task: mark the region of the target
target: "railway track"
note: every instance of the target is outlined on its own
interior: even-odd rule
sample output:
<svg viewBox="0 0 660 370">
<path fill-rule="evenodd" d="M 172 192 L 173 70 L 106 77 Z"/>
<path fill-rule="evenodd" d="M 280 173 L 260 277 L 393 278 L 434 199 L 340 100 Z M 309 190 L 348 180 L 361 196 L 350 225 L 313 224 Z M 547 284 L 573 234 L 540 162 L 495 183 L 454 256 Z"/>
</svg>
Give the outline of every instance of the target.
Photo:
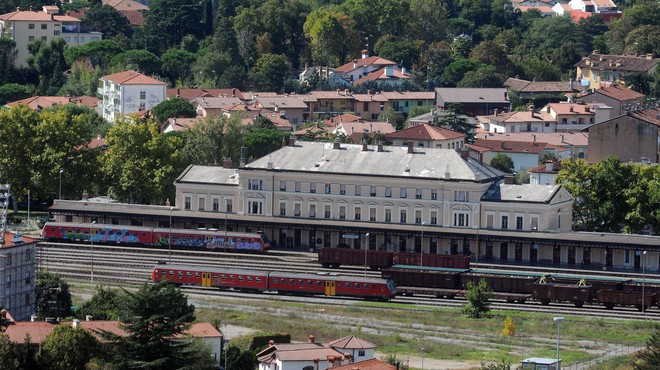
<svg viewBox="0 0 660 370">
<path fill-rule="evenodd" d="M 42 243 L 37 252 L 37 260 L 40 268 L 59 274 L 66 280 L 88 282 L 92 277 L 92 257 L 94 283 L 135 286 L 150 281 L 150 273 L 156 263 L 170 259 L 175 263 L 242 268 L 257 270 L 337 273 L 343 275 L 379 277 L 381 273 L 351 266 L 343 266 L 338 269 L 326 269 L 321 267 L 311 253 L 272 251 L 267 254 L 253 254 L 229 252 L 176 250 L 150 248 L 146 249 L 100 245 L 94 245 L 93 252 L 90 245 L 63 243 Z M 493 309 L 511 310 L 571 315 L 586 315 L 596 317 L 626 319 L 660 320 L 660 311 L 653 310 L 642 313 L 632 308 L 617 308 L 613 310 L 607 310 L 599 306 L 586 306 L 578 309 L 571 305 L 555 304 L 543 306 L 535 302 L 520 304 L 493 301 L 491 305 Z M 186 292 L 208 296 L 222 296 L 295 301 L 300 302 L 318 302 L 319 304 L 352 305 L 361 300 L 343 298 L 282 296 L 268 293 L 258 295 L 229 291 L 183 287 Z M 460 307 L 464 305 L 464 300 L 439 298 L 428 296 L 416 295 L 414 296 L 398 296 L 391 302 L 431 307 Z"/>
</svg>

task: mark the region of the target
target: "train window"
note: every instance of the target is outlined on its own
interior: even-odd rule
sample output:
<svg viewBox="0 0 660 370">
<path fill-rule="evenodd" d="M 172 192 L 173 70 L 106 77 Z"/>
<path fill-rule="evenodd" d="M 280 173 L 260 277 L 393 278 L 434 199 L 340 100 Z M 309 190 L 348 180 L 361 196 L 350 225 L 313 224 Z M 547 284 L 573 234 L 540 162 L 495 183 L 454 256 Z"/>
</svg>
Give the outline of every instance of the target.
<svg viewBox="0 0 660 370">
<path fill-rule="evenodd" d="M 317 281 L 317 286 L 323 286 L 323 282 L 321 281 Z"/>
<path fill-rule="evenodd" d="M 356 289 L 360 289 L 361 288 L 361 284 L 360 283 L 356 283 L 355 286 Z"/>
<path fill-rule="evenodd" d="M 175 271 L 171 270 L 169 272 L 170 275 L 174 275 L 175 273 Z"/>
<path fill-rule="evenodd" d="M 290 279 L 290 283 L 291 285 L 295 285 L 296 281 L 295 283 L 295 279 Z"/>
<path fill-rule="evenodd" d="M 183 272 L 182 271 L 178 271 L 178 275 L 181 276 L 183 275 Z"/>
<path fill-rule="evenodd" d="M 192 273 L 191 272 L 186 272 L 186 276 L 190 276 L 188 277 L 192 276 Z"/>
<path fill-rule="evenodd" d="M 304 280 L 299 280 L 298 283 L 299 285 L 304 286 L 305 284 Z"/>
<path fill-rule="evenodd" d="M 285 278 L 282 278 L 280 282 L 282 283 L 280 284 L 286 284 L 287 282 Z"/>
<path fill-rule="evenodd" d="M 142 232 L 141 236 L 144 237 L 146 237 L 146 233 L 144 232 Z"/>
<path fill-rule="evenodd" d="M 200 273 L 198 272 L 196 272 L 195 275 L 196 278 L 199 278 L 200 277 Z"/>
<path fill-rule="evenodd" d="M 273 278 L 272 281 L 273 284 L 277 284 L 277 278 Z"/>
<path fill-rule="evenodd" d="M 235 281 L 235 276 L 234 275 L 230 275 L 229 277 L 231 281 Z"/>
<path fill-rule="evenodd" d="M 248 278 L 247 276 L 247 281 L 250 282 L 254 281 L 253 280 L 253 279 L 250 275 Z"/>
<path fill-rule="evenodd" d="M 218 279 L 218 275 L 216 274 L 214 274 L 213 277 L 213 279 Z"/>
<path fill-rule="evenodd" d="M 238 276 L 238 281 L 243 282 L 244 281 L 244 277 L 242 276 Z"/>
<path fill-rule="evenodd" d="M 347 283 L 345 284 L 347 288 L 351 288 L 352 287 L 352 283 Z M 339 285 L 338 283 L 337 285 Z"/>
<path fill-rule="evenodd" d="M 260 277 L 256 277 L 255 281 L 256 279 L 256 282 L 260 283 L 261 282 L 261 278 Z"/>
<path fill-rule="evenodd" d="M 366 289 L 370 289 L 370 284 L 366 284 L 365 282 L 364 288 Z"/>
<path fill-rule="evenodd" d="M 308 284 L 309 286 L 313 286 L 314 284 L 315 283 L 311 280 L 308 280 Z"/>
<path fill-rule="evenodd" d="M 227 275 L 225 274 L 221 274 L 221 279 L 223 280 L 227 280 Z"/>
</svg>

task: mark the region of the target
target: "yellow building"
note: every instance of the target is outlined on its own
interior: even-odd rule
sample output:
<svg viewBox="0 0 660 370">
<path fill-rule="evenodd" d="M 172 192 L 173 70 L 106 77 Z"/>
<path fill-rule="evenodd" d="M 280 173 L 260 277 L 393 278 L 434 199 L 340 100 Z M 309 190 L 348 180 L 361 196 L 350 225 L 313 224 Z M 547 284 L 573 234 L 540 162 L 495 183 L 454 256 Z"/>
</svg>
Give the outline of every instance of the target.
<svg viewBox="0 0 660 370">
<path fill-rule="evenodd" d="M 653 73 L 660 59 L 654 58 L 652 54 L 648 54 L 644 56 L 613 55 L 605 54 L 599 54 L 596 52 L 584 58 L 574 66 L 577 68 L 576 78 L 584 88 L 593 89 L 598 89 L 602 87 L 609 87 L 615 84 L 627 86 L 626 80 L 626 76 L 637 73 Z"/>
</svg>

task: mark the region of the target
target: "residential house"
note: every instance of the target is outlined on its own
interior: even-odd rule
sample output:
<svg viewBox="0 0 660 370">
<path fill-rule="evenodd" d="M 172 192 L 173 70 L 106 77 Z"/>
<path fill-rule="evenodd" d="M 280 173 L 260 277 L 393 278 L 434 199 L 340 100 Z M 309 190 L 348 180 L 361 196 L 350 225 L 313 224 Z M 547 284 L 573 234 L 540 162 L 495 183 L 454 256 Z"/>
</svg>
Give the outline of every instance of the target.
<svg viewBox="0 0 660 370">
<path fill-rule="evenodd" d="M 361 59 L 357 59 L 338 67 L 334 68 L 329 78 L 329 82 L 331 85 L 335 85 L 339 83 L 343 83 L 348 85 L 353 84 L 364 77 L 374 72 L 388 68 L 391 72 L 398 69 L 397 63 L 377 56 L 371 57 L 370 58 L 368 50 L 362 50 L 362 55 Z"/>
<path fill-rule="evenodd" d="M 587 161 L 592 162 L 597 162 L 612 154 L 624 162 L 660 163 L 660 138 L 659 134 L 660 124 L 660 108 L 651 108 L 647 109 L 626 112 L 625 114 L 586 128 L 589 134 L 588 153 Z"/>
<path fill-rule="evenodd" d="M 294 132 L 292 123 L 288 120 L 282 112 L 268 110 L 266 109 L 260 109 L 254 117 L 250 118 L 244 118 L 242 121 L 243 124 L 249 125 L 253 123 L 255 119 L 261 117 L 265 118 L 270 121 L 274 125 L 276 129 L 285 132 Z"/>
<path fill-rule="evenodd" d="M 545 132 L 541 133 L 537 132 L 497 133 L 480 133 L 477 138 L 485 140 L 511 141 L 540 142 L 547 143 L 561 149 L 558 149 L 558 158 L 566 159 L 569 158 L 587 158 L 588 134 L 583 131 L 572 131 L 570 132 L 555 132 L 551 133 Z"/>
<path fill-rule="evenodd" d="M 99 98 L 88 96 L 68 97 L 70 96 L 34 96 L 32 97 L 23 99 L 18 101 L 8 102 L 5 106 L 10 108 L 16 105 L 21 104 L 27 105 L 34 110 L 38 110 L 50 108 L 57 105 L 75 104 L 79 106 L 86 106 L 93 109 L 97 108 L 99 104 Z"/>
<path fill-rule="evenodd" d="M 14 319 L 19 321 L 26 320 L 33 314 L 36 302 L 36 262 L 37 240 L 16 234 L 4 232 L 4 224 L 3 230 L 0 234 L 0 271 L 3 271 L 0 275 L 0 306 L 12 313 Z M 7 202 L 7 188 L 1 185 L 0 190 L 4 192 L 0 196 Z"/>
<path fill-rule="evenodd" d="M 528 168 L 527 171 L 530 175 L 530 179 L 529 183 L 533 185 L 551 185 L 555 183 L 555 180 L 558 174 L 563 168 L 561 159 L 556 161 L 550 161 L 547 163 L 532 167 Z"/>
<path fill-rule="evenodd" d="M 617 13 L 617 8 L 612 0 L 570 0 L 569 5 L 573 10 L 595 14 L 606 13 Z"/>
<path fill-rule="evenodd" d="M 436 106 L 436 95 L 435 91 L 427 92 L 422 91 L 418 92 L 409 91 L 401 92 L 391 91 L 393 92 L 384 92 L 386 91 L 380 93 L 389 101 L 389 106 L 395 111 L 402 114 L 407 117 L 413 107 L 422 106 Z"/>
<path fill-rule="evenodd" d="M 380 93 L 373 93 L 369 91 L 365 94 L 353 94 L 355 101 L 354 105 L 355 107 L 355 114 L 365 120 L 377 120 L 380 114 L 386 110 L 390 105 L 390 103 L 384 94 Z"/>
<path fill-rule="evenodd" d="M 127 335 L 126 331 L 122 329 L 120 322 L 116 321 L 80 321 L 75 318 L 72 322 L 46 321 L 36 321 L 36 316 L 28 317 L 31 321 L 23 322 L 15 321 L 10 323 L 3 334 L 7 335 L 11 342 L 19 344 L 23 344 L 26 337 L 29 337 L 32 345 L 37 347 L 53 332 L 55 328 L 61 325 L 69 325 L 87 331 L 101 341 L 106 341 L 98 334 L 101 332 L 109 332 L 121 336 Z M 174 345 L 179 342 L 187 335 L 201 339 L 211 350 L 216 365 L 220 366 L 222 342 L 223 338 L 222 334 L 209 323 L 192 323 L 190 329 L 185 331 L 184 335 L 168 339 Z"/>
<path fill-rule="evenodd" d="M 409 118 L 406 122 L 407 127 L 412 127 L 417 126 L 423 124 L 429 124 L 434 125 L 439 123 L 453 114 L 452 112 L 443 110 L 436 109 L 432 109 L 430 112 L 414 117 Z M 474 127 L 478 127 L 478 122 L 475 118 L 464 115 L 457 115 L 458 119 L 464 120 L 471 124 Z"/>
<path fill-rule="evenodd" d="M 352 362 L 350 355 L 346 356 L 341 352 L 327 344 L 315 342 L 314 337 L 310 336 L 308 342 L 304 343 L 276 343 L 271 340 L 266 348 L 257 354 L 257 359 L 259 363 L 259 370 L 273 370 L 328 369 L 346 363 Z"/>
<path fill-rule="evenodd" d="M 576 78 L 580 81 L 582 86 L 591 89 L 597 89 L 615 84 L 627 86 L 626 76 L 638 73 L 652 74 L 660 61 L 660 58 L 653 58 L 653 54 L 648 54 L 644 56 L 615 55 L 601 54 L 595 51 L 591 55 L 582 58 L 582 60 L 575 64 L 576 70 Z"/>
<path fill-rule="evenodd" d="M 579 131 L 593 124 L 604 121 L 610 117 L 610 109 L 603 104 L 595 103 L 586 103 L 582 102 L 576 103 L 569 103 L 564 102 L 560 103 L 549 103 L 540 111 L 553 117 L 556 124 L 556 131 Z"/>
<path fill-rule="evenodd" d="M 103 39 L 101 32 L 89 32 L 83 29 L 80 20 L 67 15 L 60 15 L 58 6 L 44 6 L 42 11 L 24 10 L 17 9 L 16 11 L 0 15 L 0 37 L 8 38 L 14 41 L 16 54 L 14 64 L 18 67 L 25 66 L 29 53 L 28 44 L 37 40 L 48 42 L 56 38 L 61 37 L 65 40 L 68 46 L 76 46 Z"/>
<path fill-rule="evenodd" d="M 161 125 L 161 132 L 166 133 L 174 131 L 185 131 L 190 130 L 199 120 L 200 122 L 201 117 L 189 118 L 179 118 L 173 117 L 168 119 Z"/>
<path fill-rule="evenodd" d="M 314 100 L 307 99 L 309 106 L 309 119 L 312 120 L 339 115 L 345 113 L 355 113 L 355 99 L 352 93 L 347 89 L 342 90 L 338 89 L 335 91 L 311 91 L 309 94 Z"/>
<path fill-rule="evenodd" d="M 350 362 L 346 364 L 333 367 L 332 370 L 396 370 L 400 369 L 397 366 L 391 365 L 381 360 L 373 358 L 375 359 L 366 360 L 357 362 Z"/>
<path fill-rule="evenodd" d="M 364 340 L 352 335 L 350 335 L 331 342 L 328 345 L 334 349 L 341 352 L 352 361 L 359 362 L 372 359 L 375 357 L 375 348 L 377 347 L 374 343 Z M 346 356 L 347 354 L 351 356 Z"/>
<path fill-rule="evenodd" d="M 385 66 L 385 67 L 369 73 L 356 81 L 352 84 L 356 86 L 369 81 L 376 82 L 380 86 L 389 85 L 387 86 L 393 87 L 402 85 L 406 81 L 411 79 L 410 75 L 406 71 L 404 66 L 400 69 L 396 66 Z"/>
<path fill-rule="evenodd" d="M 532 99 L 536 97 L 549 95 L 562 96 L 566 96 L 579 93 L 580 91 L 578 84 L 574 80 L 564 81 L 531 81 L 510 77 L 504 82 L 504 86 L 508 88 L 510 92 L 514 92 L 522 99 Z"/>
<path fill-rule="evenodd" d="M 465 135 L 448 129 L 438 127 L 428 124 L 423 124 L 414 126 L 388 134 L 386 136 L 387 141 L 392 143 L 393 146 L 407 146 L 410 142 L 416 147 L 422 148 L 459 149 L 463 148 L 465 140 Z"/>
<path fill-rule="evenodd" d="M 307 104 L 297 95 L 280 95 L 275 97 L 265 96 L 258 96 L 252 100 L 252 104 L 256 107 L 278 113 L 280 117 L 284 118 L 289 121 L 291 126 L 295 128 L 303 123 L 303 114 L 308 108 Z"/>
<path fill-rule="evenodd" d="M 216 97 L 235 97 L 242 100 L 246 100 L 241 91 L 235 88 L 213 89 L 201 88 L 170 88 L 166 90 L 166 95 L 168 99 L 175 97 L 179 97 L 190 101 L 196 98 L 200 98 L 205 97 L 205 98 Z"/>
<path fill-rule="evenodd" d="M 242 117 L 245 118 L 251 118 L 255 116 L 260 108 L 250 107 L 240 99 L 237 97 L 199 97 L 191 100 L 191 104 L 195 107 L 198 116 L 206 117 L 208 116 L 219 115 L 228 113 L 230 115 L 237 112 L 247 112 L 248 109 L 254 112 L 252 115 Z"/>
<path fill-rule="evenodd" d="M 97 93 L 101 95 L 103 100 L 102 105 L 103 118 L 112 123 L 124 116 L 133 113 L 146 112 L 165 100 L 166 83 L 135 71 L 125 71 L 100 77 L 100 86 Z"/>
<path fill-rule="evenodd" d="M 380 122 L 359 121 L 355 122 L 344 122 L 338 123 L 332 133 L 336 135 L 343 135 L 348 136 L 351 142 L 356 143 L 361 143 L 361 140 L 364 135 L 371 137 L 375 133 L 379 133 L 386 135 L 395 132 L 395 129 L 390 122 Z"/>
<path fill-rule="evenodd" d="M 542 17 L 552 16 L 556 15 L 553 9 L 553 5 L 545 2 L 537 1 L 539 2 L 529 2 L 528 5 L 520 5 L 515 3 L 512 5 L 515 10 L 519 12 L 526 12 L 530 10 L 536 10 L 540 12 Z"/>
<path fill-rule="evenodd" d="M 477 116 L 480 126 L 487 132 L 499 133 L 510 132 L 555 132 L 557 127 L 555 117 L 545 110 L 538 112 L 534 112 L 534 106 L 530 105 L 527 111 L 523 112 L 518 111 L 512 112 L 499 113 L 496 108 L 494 114 L 489 116 Z"/>
<path fill-rule="evenodd" d="M 610 86 L 597 89 L 581 98 L 582 100 L 587 101 L 600 102 L 611 108 L 610 117 L 616 117 L 625 113 L 626 112 L 641 109 L 643 106 L 646 95 L 616 84 Z"/>
<path fill-rule="evenodd" d="M 453 104 L 458 104 L 465 113 L 472 116 L 493 114 L 496 108 L 500 112 L 511 111 L 511 105 L 508 99 L 508 93 L 506 88 L 435 88 L 437 102 L 435 103 L 439 109 L 447 109 Z"/>
<path fill-rule="evenodd" d="M 537 166 L 545 153 L 551 153 L 557 155 L 561 149 L 549 144 L 541 142 L 526 142 L 502 140 L 493 140 L 495 139 L 486 140 L 477 138 L 475 142 L 471 144 L 466 144 L 471 157 L 476 159 L 486 164 L 490 164 L 492 159 L 499 154 L 504 154 L 512 159 L 514 166 L 514 171 L 523 170 L 532 167 Z"/>
<path fill-rule="evenodd" d="M 144 25 L 146 14 L 149 10 L 149 6 L 143 4 L 133 0 L 102 0 L 103 5 L 107 5 L 112 7 L 127 18 L 130 24 L 135 27 L 140 27 Z"/>
</svg>

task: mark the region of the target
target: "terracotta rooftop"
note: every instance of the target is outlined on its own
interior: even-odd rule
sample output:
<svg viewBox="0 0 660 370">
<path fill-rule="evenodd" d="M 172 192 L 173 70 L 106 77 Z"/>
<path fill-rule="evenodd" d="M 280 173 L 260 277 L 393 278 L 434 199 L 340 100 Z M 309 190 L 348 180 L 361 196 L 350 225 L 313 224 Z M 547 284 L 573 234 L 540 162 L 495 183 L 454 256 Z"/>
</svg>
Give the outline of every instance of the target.
<svg viewBox="0 0 660 370">
<path fill-rule="evenodd" d="M 143 74 L 136 71 L 124 71 L 117 73 L 103 76 L 104 79 L 111 81 L 118 84 L 127 85 L 166 85 L 166 83 L 153 78 Z"/>
<path fill-rule="evenodd" d="M 492 121 L 508 123 L 533 122 L 553 122 L 557 120 L 550 115 L 550 114 L 543 110 L 539 112 L 533 112 L 533 114 L 529 111 L 520 111 L 500 113 L 496 115 L 482 116 L 477 117 L 481 122 L 483 118 L 487 121 Z"/>
<path fill-rule="evenodd" d="M 108 5 L 114 8 L 119 11 L 131 10 L 136 11 L 145 11 L 149 10 L 149 7 L 138 2 L 133 0 L 102 0 L 103 5 Z"/>
<path fill-rule="evenodd" d="M 352 336 L 347 336 L 328 343 L 328 345 L 334 348 L 347 349 L 371 349 L 376 348 L 376 344 L 359 338 L 355 336 L 351 335 Z"/>
<path fill-rule="evenodd" d="M 594 91 L 594 94 L 598 94 L 606 96 L 616 100 L 623 101 L 635 99 L 642 99 L 646 97 L 646 95 L 625 87 L 617 85 L 613 85 L 609 87 L 602 87 Z"/>
<path fill-rule="evenodd" d="M 88 96 L 70 97 L 60 96 L 36 96 L 8 103 L 5 106 L 12 107 L 18 104 L 24 104 L 35 110 L 45 108 L 50 108 L 57 105 L 75 104 L 79 106 L 83 105 L 92 108 L 98 106 L 99 98 Z"/>
<path fill-rule="evenodd" d="M 353 85 L 358 85 L 368 81 L 377 81 L 386 82 L 390 81 L 410 79 L 410 75 L 404 74 L 401 70 L 393 68 L 385 67 L 369 73 L 356 81 L 353 82 Z M 389 70 L 390 75 L 386 74 Z"/>
<path fill-rule="evenodd" d="M 434 126 L 427 124 L 422 124 L 391 133 L 386 135 L 386 139 L 395 139 L 428 140 L 446 140 L 464 138 L 466 135 L 451 130 Z"/>
<path fill-rule="evenodd" d="M 397 370 L 398 368 L 385 362 L 378 359 L 370 359 L 365 361 L 355 362 L 339 366 L 336 366 L 331 369 L 335 370 Z"/>
<path fill-rule="evenodd" d="M 626 113 L 630 116 L 651 124 L 658 126 L 660 126 L 660 108 L 651 108 L 649 109 L 639 110 Z"/>
<path fill-rule="evenodd" d="M 194 118 L 168 118 L 162 126 L 163 131 L 169 127 L 172 129 L 169 131 L 182 131 L 189 130 L 193 127 L 195 123 L 204 117 L 196 117 Z"/>
<path fill-rule="evenodd" d="M 583 57 L 582 60 L 575 64 L 575 67 L 586 68 L 594 70 L 614 70 L 628 72 L 647 72 L 654 68 L 660 61 L 660 58 L 653 58 L 649 56 L 612 55 L 608 54 L 592 54 L 587 57 Z"/>
<path fill-rule="evenodd" d="M 27 11 L 18 10 L 13 12 L 7 13 L 0 15 L 0 20 L 11 21 L 30 21 L 53 22 L 80 22 L 80 20 L 76 18 L 66 15 L 55 15 L 49 14 L 44 11 L 29 10 Z"/>
<path fill-rule="evenodd" d="M 245 98 L 239 89 L 215 89 L 193 88 L 170 88 L 166 90 L 166 95 L 168 98 L 175 97 L 180 97 L 187 100 L 191 100 L 195 98 L 202 97 L 236 97 L 242 100 Z"/>
<path fill-rule="evenodd" d="M 389 100 L 384 94 L 380 93 L 369 93 L 365 94 L 353 94 L 354 99 L 359 102 L 385 102 Z"/>
<path fill-rule="evenodd" d="M 579 104 L 581 103 L 550 103 L 545 106 L 550 107 L 556 114 L 569 115 L 577 115 L 575 114 L 584 115 L 594 115 L 593 106 L 596 105 L 601 105 L 597 103 Z"/>
<path fill-rule="evenodd" d="M 239 105 L 244 107 L 245 103 L 237 97 L 200 97 L 192 100 L 191 104 L 199 106 L 205 109 L 226 109 L 234 107 Z"/>
<path fill-rule="evenodd" d="M 346 73 L 365 66 L 369 66 L 380 67 L 388 65 L 396 65 L 397 63 L 386 59 L 374 56 L 354 60 L 341 66 L 334 68 L 334 73 Z"/>
<path fill-rule="evenodd" d="M 337 89 L 332 91 L 319 91 L 321 90 L 312 91 L 308 94 L 318 99 L 354 99 L 354 98 L 351 92 L 346 90 Z"/>
<path fill-rule="evenodd" d="M 531 173 L 557 173 L 561 170 L 563 169 L 562 161 L 558 160 L 560 161 L 553 161 L 552 163 L 544 164 L 528 168 L 527 171 Z"/>
<path fill-rule="evenodd" d="M 488 151 L 493 151 L 503 153 L 515 153 L 538 154 L 547 148 L 548 144 L 541 142 L 530 142 L 512 141 L 490 140 L 477 139 L 473 144 L 466 144 L 472 149 L 483 152 Z"/>
<path fill-rule="evenodd" d="M 362 122 L 354 121 L 352 122 L 346 122 L 338 123 L 336 127 L 342 126 L 345 132 L 350 135 L 354 133 L 358 133 L 379 132 L 385 134 L 393 133 L 396 129 L 388 122 Z"/>
<path fill-rule="evenodd" d="M 579 91 L 575 88 L 579 84 L 573 81 L 574 86 L 571 89 L 571 81 L 531 81 L 515 78 L 509 78 L 504 82 L 504 86 L 508 87 L 513 90 L 521 92 L 534 93 L 534 92 L 545 93 L 566 93 Z"/>
<path fill-rule="evenodd" d="M 582 146 L 586 147 L 588 144 L 588 133 L 580 131 L 578 132 L 561 132 L 544 133 L 536 132 L 500 133 L 481 133 L 477 134 L 476 138 L 486 140 L 509 141 L 519 141 L 532 142 L 537 141 L 563 147 L 572 146 Z"/>
<path fill-rule="evenodd" d="M 275 97 L 268 96 L 264 97 L 260 96 L 255 99 L 263 108 L 270 109 L 274 109 L 276 108 L 284 110 L 288 108 L 295 108 L 304 109 L 308 107 L 303 100 L 299 98 L 299 95 L 285 96 L 280 95 Z"/>
<path fill-rule="evenodd" d="M 36 241 L 35 239 L 21 235 L 22 240 L 20 242 L 18 241 L 14 241 L 12 240 L 16 235 L 12 233 L 6 232 L 4 240 L 5 244 L 0 246 L 0 248 L 5 247 L 9 247 L 22 244 L 32 243 Z"/>
<path fill-rule="evenodd" d="M 323 121 L 326 125 L 330 125 L 334 126 L 339 123 L 348 122 L 353 122 L 360 121 L 363 119 L 359 116 L 358 116 L 350 114 L 343 114 L 339 115 Z"/>
</svg>

